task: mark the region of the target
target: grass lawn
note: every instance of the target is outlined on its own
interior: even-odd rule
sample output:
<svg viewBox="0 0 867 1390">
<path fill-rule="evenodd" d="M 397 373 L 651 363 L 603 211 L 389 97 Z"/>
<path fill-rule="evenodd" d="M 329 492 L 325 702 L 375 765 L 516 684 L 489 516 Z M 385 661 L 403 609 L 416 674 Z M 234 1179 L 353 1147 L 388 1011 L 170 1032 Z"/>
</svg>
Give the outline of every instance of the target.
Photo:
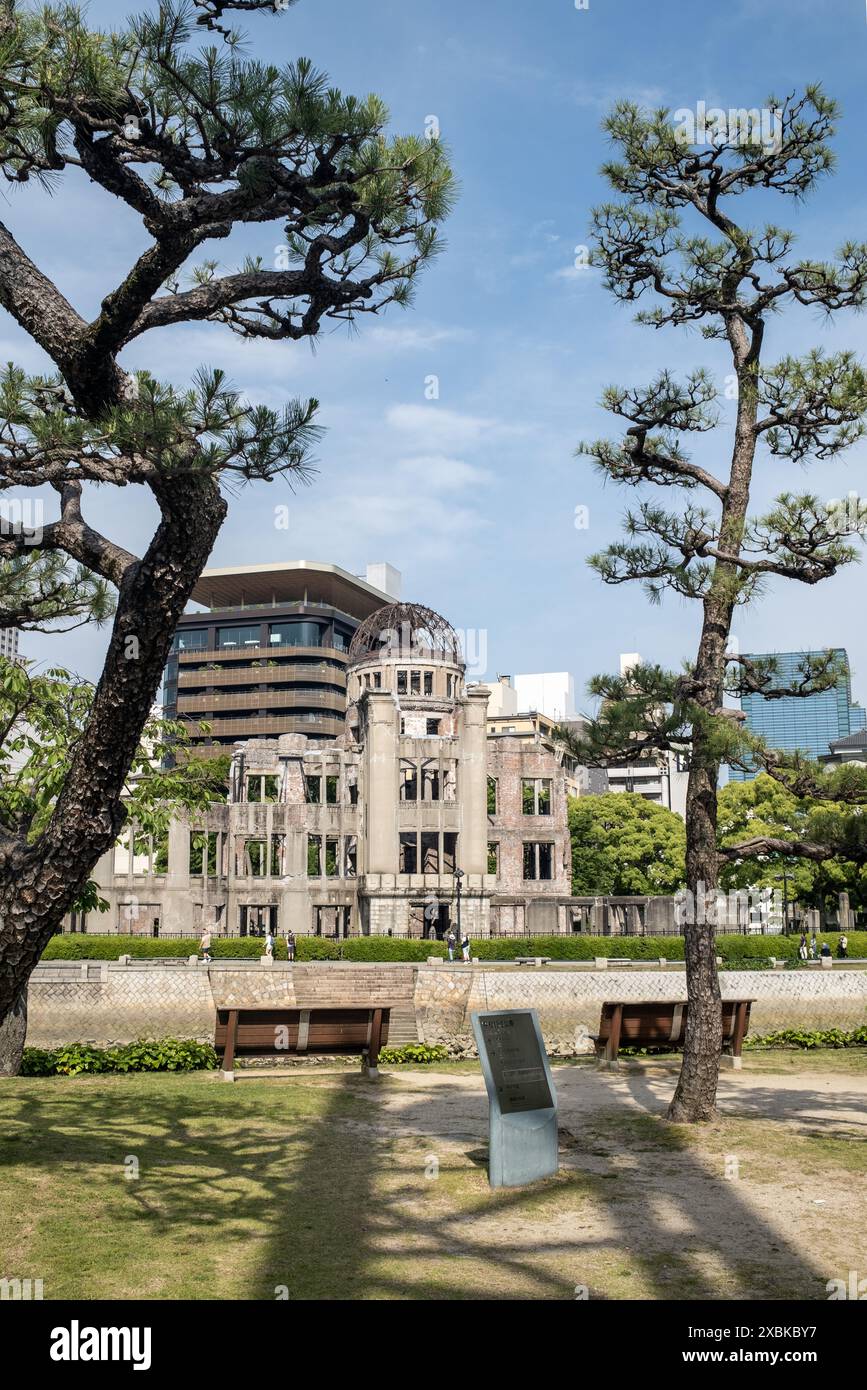
<svg viewBox="0 0 867 1390">
<path fill-rule="evenodd" d="M 826 1297 L 823 1281 L 867 1264 L 851 1246 L 865 1226 L 861 1194 L 866 1139 L 850 1113 L 867 1099 L 867 1057 L 854 1051 L 749 1055 L 720 1124 L 699 1128 L 668 1125 L 661 1116 L 674 1076 L 650 1065 L 612 1076 L 581 1062 L 556 1068 L 562 1126 L 560 1175 L 531 1189 L 490 1190 L 485 1170 L 486 1111 L 477 1064 L 389 1068 L 376 1086 L 353 1074 L 306 1072 L 227 1085 L 208 1074 L 12 1079 L 0 1081 L 0 1277 L 43 1278 L 46 1298 L 274 1299 L 281 1288 L 296 1298 L 571 1298 L 584 1286 L 591 1298 Z M 809 1108 L 819 1094 L 842 1108 L 831 1124 L 817 1123 Z M 739 1168 L 737 1182 L 725 1176 L 733 1155 Z M 846 1223 L 835 1215 L 845 1196 Z M 819 1088 L 837 1087 L 832 1101 Z"/>
</svg>

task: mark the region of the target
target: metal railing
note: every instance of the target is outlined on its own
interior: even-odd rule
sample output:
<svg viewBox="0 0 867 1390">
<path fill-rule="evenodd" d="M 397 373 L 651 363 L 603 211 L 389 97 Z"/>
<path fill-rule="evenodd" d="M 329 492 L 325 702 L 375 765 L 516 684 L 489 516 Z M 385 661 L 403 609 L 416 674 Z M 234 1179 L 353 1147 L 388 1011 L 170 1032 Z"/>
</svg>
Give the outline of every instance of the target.
<svg viewBox="0 0 867 1390">
<path fill-rule="evenodd" d="M 282 734 L 297 733 L 311 733 L 318 730 L 337 735 L 343 731 L 345 724 L 343 718 L 325 712 L 316 714 L 308 720 L 295 716 L 265 716 L 234 719 L 221 719 L 217 721 L 203 721 L 211 724 L 211 735 L 221 737 L 250 737 L 258 734 L 276 737 Z M 207 746 L 195 742 L 196 731 L 192 731 L 193 742 L 187 751 L 200 756 L 200 749 Z M 232 752 L 229 747 L 219 747 L 219 753 Z"/>
<path fill-rule="evenodd" d="M 279 682 L 287 684 L 301 680 L 315 680 L 345 689 L 347 680 L 345 668 L 323 662 L 317 663 L 281 663 L 269 664 L 234 671 L 222 665 L 219 670 L 209 671 L 184 670 L 179 673 L 178 688 L 206 685 L 237 684 L 249 685 Z"/>
<path fill-rule="evenodd" d="M 179 696 L 177 705 L 178 715 L 213 711 L 215 716 L 222 710 L 249 710 L 255 707 L 284 707 L 296 709 L 310 706 L 340 714 L 345 710 L 346 702 L 343 693 L 314 690 L 299 690 L 288 687 L 282 690 L 251 691 L 247 693 L 224 693 L 216 690 L 212 693 L 192 696 Z"/>
<path fill-rule="evenodd" d="M 324 656 L 346 663 L 347 653 L 344 649 L 328 647 L 294 646 L 288 643 L 279 645 L 226 647 L 217 649 L 185 650 L 170 654 L 178 657 L 179 665 L 186 666 L 193 664 L 216 664 L 231 660 L 251 660 L 271 659 L 279 655 L 294 655 L 314 658 Z"/>
</svg>

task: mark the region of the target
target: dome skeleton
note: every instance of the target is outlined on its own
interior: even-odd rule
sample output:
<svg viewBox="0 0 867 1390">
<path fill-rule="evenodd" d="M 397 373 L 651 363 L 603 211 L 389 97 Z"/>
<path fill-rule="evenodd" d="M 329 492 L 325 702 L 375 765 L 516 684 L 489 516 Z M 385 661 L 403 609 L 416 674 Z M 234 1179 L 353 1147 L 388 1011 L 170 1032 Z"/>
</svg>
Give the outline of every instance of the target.
<svg viewBox="0 0 867 1390">
<path fill-rule="evenodd" d="M 415 659 L 436 659 L 450 661 L 463 668 L 464 660 L 459 638 L 447 620 L 430 608 L 413 603 L 401 602 L 382 607 L 369 616 L 356 630 L 349 649 L 348 662 L 350 667 L 371 657 Z"/>
</svg>

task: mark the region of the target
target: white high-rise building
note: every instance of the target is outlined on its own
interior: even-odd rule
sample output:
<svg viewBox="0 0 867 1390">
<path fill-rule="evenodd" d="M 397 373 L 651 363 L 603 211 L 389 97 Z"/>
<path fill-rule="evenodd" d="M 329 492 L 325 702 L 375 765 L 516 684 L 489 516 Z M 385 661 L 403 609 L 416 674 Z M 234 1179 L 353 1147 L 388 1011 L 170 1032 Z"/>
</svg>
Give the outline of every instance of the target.
<svg viewBox="0 0 867 1390">
<path fill-rule="evenodd" d="M 0 628 L 0 656 L 9 660 L 16 660 L 18 657 L 18 646 L 19 632 L 17 628 Z"/>
<path fill-rule="evenodd" d="M 556 721 L 564 721 L 576 718 L 574 683 L 574 677 L 567 672 L 520 674 L 514 676 L 514 688 L 516 692 L 518 709 L 522 711 L 537 711 Z"/>
<path fill-rule="evenodd" d="M 397 600 L 401 599 L 402 577 L 401 572 L 387 562 L 367 563 L 365 577 L 368 584 L 393 598 Z"/>
<path fill-rule="evenodd" d="M 686 798 L 688 782 L 688 767 L 686 755 L 672 750 L 661 750 L 648 753 L 638 761 L 620 764 L 612 763 L 607 766 L 608 790 L 613 793 L 629 792 L 641 795 L 644 799 L 666 808 L 685 818 Z M 627 680 L 631 671 L 644 663 L 639 653 L 620 654 L 620 675 Z"/>
<path fill-rule="evenodd" d="M 489 718 L 504 715 L 513 715 L 518 713 L 518 703 L 517 694 L 511 683 L 511 676 L 498 674 L 496 682 L 488 683 L 491 692 L 488 703 L 487 712 Z"/>
</svg>

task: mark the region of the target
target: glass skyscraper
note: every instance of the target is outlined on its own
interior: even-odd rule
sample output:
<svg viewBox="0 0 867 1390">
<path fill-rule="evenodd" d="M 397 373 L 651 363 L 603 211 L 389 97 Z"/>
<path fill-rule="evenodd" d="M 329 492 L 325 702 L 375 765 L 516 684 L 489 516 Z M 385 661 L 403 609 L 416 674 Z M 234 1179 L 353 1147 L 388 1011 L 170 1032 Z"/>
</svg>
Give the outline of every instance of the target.
<svg viewBox="0 0 867 1390">
<path fill-rule="evenodd" d="M 741 698 L 741 707 L 746 716 L 746 728 L 763 738 L 769 747 L 789 751 L 799 750 L 820 759 L 828 756 L 830 742 L 857 732 L 865 727 L 865 708 L 852 702 L 849 660 L 845 649 L 833 649 L 840 672 L 836 684 L 821 692 L 806 697 L 786 696 L 774 699 L 752 693 Z M 758 662 L 775 657 L 778 670 L 772 682 L 772 688 L 789 687 L 803 677 L 802 664 L 806 656 L 819 657 L 821 652 L 790 652 L 784 653 L 748 654 L 745 659 Z M 729 773 L 732 780 L 749 780 L 757 774 L 732 768 Z"/>
</svg>

